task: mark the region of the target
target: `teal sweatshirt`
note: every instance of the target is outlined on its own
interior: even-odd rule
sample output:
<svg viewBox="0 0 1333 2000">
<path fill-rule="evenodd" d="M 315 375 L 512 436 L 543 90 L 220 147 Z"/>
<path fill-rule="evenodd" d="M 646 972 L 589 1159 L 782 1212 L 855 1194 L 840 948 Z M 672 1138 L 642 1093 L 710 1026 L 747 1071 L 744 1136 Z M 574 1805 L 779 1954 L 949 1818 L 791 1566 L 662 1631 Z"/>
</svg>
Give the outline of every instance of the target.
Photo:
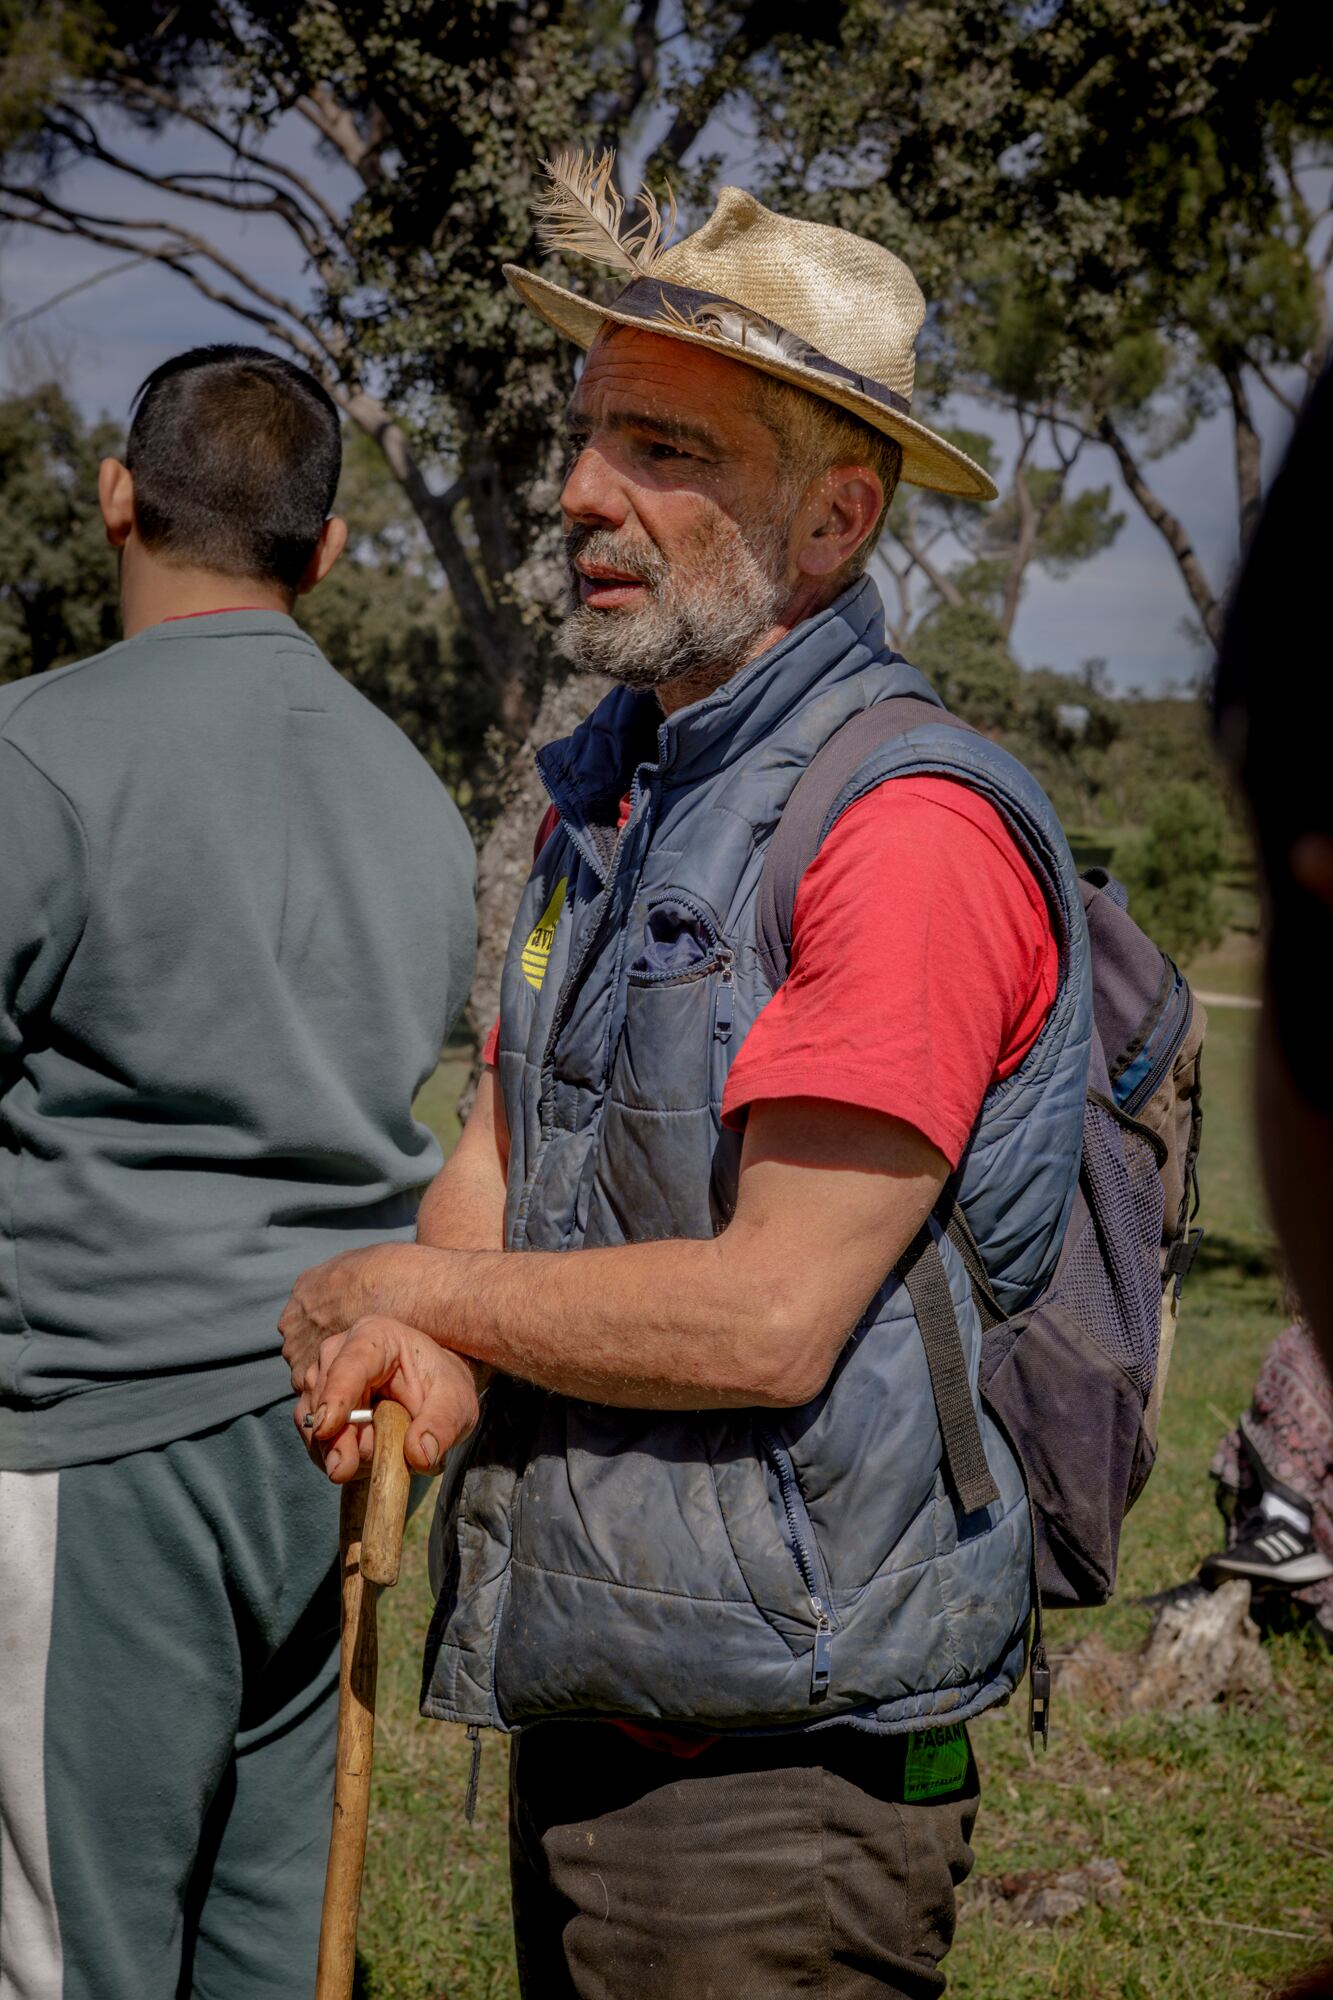
<svg viewBox="0 0 1333 2000">
<path fill-rule="evenodd" d="M 335 672 L 291 618 L 257 610 L 164 622 L 88 661 L 0 688 L 0 1469 L 51 1469 L 141 1450 L 221 1424 L 291 1393 L 274 1323 L 299 1272 L 344 1248 L 411 1232 L 418 1189 L 441 1164 L 437 1146 L 410 1108 L 467 993 L 474 959 L 473 852 L 457 809 L 407 738 Z"/>
</svg>

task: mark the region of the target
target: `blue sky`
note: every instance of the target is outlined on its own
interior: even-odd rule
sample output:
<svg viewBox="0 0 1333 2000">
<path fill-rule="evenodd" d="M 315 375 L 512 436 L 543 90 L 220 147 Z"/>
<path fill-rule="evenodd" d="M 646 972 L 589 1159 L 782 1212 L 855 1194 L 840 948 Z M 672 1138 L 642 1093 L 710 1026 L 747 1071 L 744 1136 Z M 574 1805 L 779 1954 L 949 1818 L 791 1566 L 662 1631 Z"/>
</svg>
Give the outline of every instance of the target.
<svg viewBox="0 0 1333 2000">
<path fill-rule="evenodd" d="M 22 316 L 63 290 L 124 259 L 121 253 L 23 228 L 0 236 L 0 384 L 24 386 L 56 370 L 86 414 L 123 419 L 135 387 L 157 362 L 186 346 L 217 339 L 264 339 L 257 330 L 201 297 L 186 281 L 164 267 L 147 263 L 112 276 L 21 325 Z M 1126 523 L 1112 548 L 1061 581 L 1032 570 L 1014 634 L 1014 649 L 1021 662 L 1073 671 L 1088 657 L 1105 657 L 1115 686 L 1157 691 L 1195 677 L 1206 658 L 1186 629 L 1191 608 L 1165 544 L 1122 490 L 1108 453 L 1089 447 L 1076 467 L 1075 486 L 1109 484 Z M 60 197 L 78 207 L 114 216 L 183 216 L 281 292 L 307 292 L 309 280 L 294 261 L 293 241 L 281 225 L 170 201 L 97 165 L 74 168 L 61 182 Z M 1185 446 L 1152 466 L 1150 478 L 1170 508 L 1184 519 L 1215 590 L 1224 589 L 1236 555 L 1236 505 L 1229 425 L 1218 417 L 1201 425 Z M 187 170 L 218 166 L 220 155 L 201 134 L 132 140 L 136 155 L 150 147 L 155 168 Z M 1268 470 L 1276 464 L 1290 427 L 1289 415 L 1262 389 L 1255 392 Z M 349 198 L 356 184 L 341 163 L 321 160 L 313 166 L 326 197 Z M 304 126 L 292 120 L 278 142 L 292 163 L 311 169 L 313 150 Z M 996 432 L 994 414 L 959 402 L 947 414 L 952 421 Z M 928 422 L 946 414 L 919 405 L 914 412 Z"/>
</svg>

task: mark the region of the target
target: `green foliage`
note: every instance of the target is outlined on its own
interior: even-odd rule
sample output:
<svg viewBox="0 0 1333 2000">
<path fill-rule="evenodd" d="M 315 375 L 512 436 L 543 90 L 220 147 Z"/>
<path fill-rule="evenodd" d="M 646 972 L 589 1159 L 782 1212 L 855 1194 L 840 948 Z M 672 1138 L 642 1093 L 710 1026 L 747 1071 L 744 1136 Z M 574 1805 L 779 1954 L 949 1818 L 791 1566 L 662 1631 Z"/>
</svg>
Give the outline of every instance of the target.
<svg viewBox="0 0 1333 2000">
<path fill-rule="evenodd" d="M 102 423 L 89 431 L 60 388 L 49 385 L 0 401 L 0 683 L 97 653 L 118 638 L 117 562 L 106 541 L 96 496 L 98 460 L 122 448 L 115 428 Z"/>
<path fill-rule="evenodd" d="M 812 215 L 828 206 L 827 176 L 836 172 L 838 220 L 866 228 L 906 256 L 929 293 L 950 300 L 931 330 L 937 364 L 979 374 L 1007 396 L 1132 413 L 1161 389 L 1183 344 L 1200 367 L 1241 355 L 1268 363 L 1301 360 L 1316 332 L 1318 279 L 1306 243 L 1309 219 L 1298 183 L 1301 160 L 1328 155 L 1333 109 L 1326 28 L 1315 10 L 1266 8 L 1241 0 L 1191 0 L 1166 8 L 1137 0 L 1090 0 L 1077 7 L 1014 8 L 1005 0 L 928 0 L 888 13 L 876 0 L 853 0 L 840 11 L 840 60 L 820 61 L 795 41 L 783 41 L 778 77 L 757 108 L 782 194 Z"/>
<path fill-rule="evenodd" d="M 96 60 L 106 28 L 99 9 L 86 1 L 51 5 L 33 4 L 33 0 L 0 0 L 0 156 L 33 141 L 41 130 L 44 108 L 70 73 L 85 69 Z"/>
<path fill-rule="evenodd" d="M 928 614 L 911 636 L 912 661 L 926 674 L 946 704 L 978 728 L 990 733 L 1001 732 L 1016 719 L 1022 676 L 995 618 L 979 603 L 957 605 L 942 604 Z"/>
<path fill-rule="evenodd" d="M 1185 958 L 1201 946 L 1218 943 L 1222 927 L 1215 885 L 1224 858 L 1227 830 L 1224 812 L 1218 797 L 1186 779 L 1167 785 L 1151 810 L 1144 829 L 1117 852 L 1116 865 L 1130 892 L 1133 913 L 1142 926 L 1177 959 Z"/>
</svg>

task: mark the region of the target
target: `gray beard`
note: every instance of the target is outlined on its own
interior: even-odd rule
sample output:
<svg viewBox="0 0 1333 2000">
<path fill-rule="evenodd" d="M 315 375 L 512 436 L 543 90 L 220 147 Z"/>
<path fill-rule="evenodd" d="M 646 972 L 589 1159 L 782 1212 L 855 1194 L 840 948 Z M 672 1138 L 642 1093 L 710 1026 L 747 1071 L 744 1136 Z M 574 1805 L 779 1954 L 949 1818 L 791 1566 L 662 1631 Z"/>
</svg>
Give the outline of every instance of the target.
<svg viewBox="0 0 1333 2000">
<path fill-rule="evenodd" d="M 786 549 L 786 523 L 770 522 L 748 532 L 729 522 L 726 532 L 713 532 L 697 555 L 669 566 L 655 549 L 626 549 L 611 531 L 575 532 L 567 538 L 573 606 L 556 630 L 556 651 L 579 671 L 607 676 L 631 688 L 650 689 L 686 679 L 717 687 L 754 656 L 758 642 L 774 624 L 790 592 L 780 572 Z M 600 611 L 580 602 L 573 557 L 586 550 L 593 559 L 631 572 L 647 585 L 645 601 L 632 610 Z"/>
</svg>

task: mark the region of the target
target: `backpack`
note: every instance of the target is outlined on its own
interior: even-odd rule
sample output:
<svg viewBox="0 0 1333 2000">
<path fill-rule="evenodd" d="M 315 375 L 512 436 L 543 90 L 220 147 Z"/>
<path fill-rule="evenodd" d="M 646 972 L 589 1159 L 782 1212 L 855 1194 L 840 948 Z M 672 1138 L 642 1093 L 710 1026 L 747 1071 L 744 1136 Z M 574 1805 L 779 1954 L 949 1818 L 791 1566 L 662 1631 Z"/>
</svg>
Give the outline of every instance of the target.
<svg viewBox="0 0 1333 2000">
<path fill-rule="evenodd" d="M 1050 1679 L 1041 1630 L 1042 1607 L 1101 1605 L 1114 1589 L 1121 1523 L 1151 1473 L 1181 1285 L 1198 1249 L 1196 1168 L 1201 1128 L 1200 1065 L 1206 1018 L 1177 967 L 1131 919 L 1123 887 L 1101 869 L 1079 880 L 1090 941 L 1094 1015 L 1079 1180 L 1055 1269 L 1046 1289 L 1007 1316 L 992 1293 L 983 1250 L 969 1230 L 951 1177 L 934 1215 L 965 1261 L 982 1326 L 981 1397 L 1022 1467 L 1032 1513 L 1035 1627 L 1031 1661 L 1031 1724 L 1047 1734 Z M 759 889 L 757 921 L 760 958 L 775 988 L 787 974 L 796 891 L 845 786 L 869 754 L 922 725 L 971 728 L 925 699 L 891 698 L 861 713 L 831 736 L 797 782 L 768 848 Z M 943 1259 L 927 1226 L 898 1264 L 925 1344 L 949 1481 L 961 1511 L 970 1514 L 999 1497 L 987 1465 Z"/>
</svg>

